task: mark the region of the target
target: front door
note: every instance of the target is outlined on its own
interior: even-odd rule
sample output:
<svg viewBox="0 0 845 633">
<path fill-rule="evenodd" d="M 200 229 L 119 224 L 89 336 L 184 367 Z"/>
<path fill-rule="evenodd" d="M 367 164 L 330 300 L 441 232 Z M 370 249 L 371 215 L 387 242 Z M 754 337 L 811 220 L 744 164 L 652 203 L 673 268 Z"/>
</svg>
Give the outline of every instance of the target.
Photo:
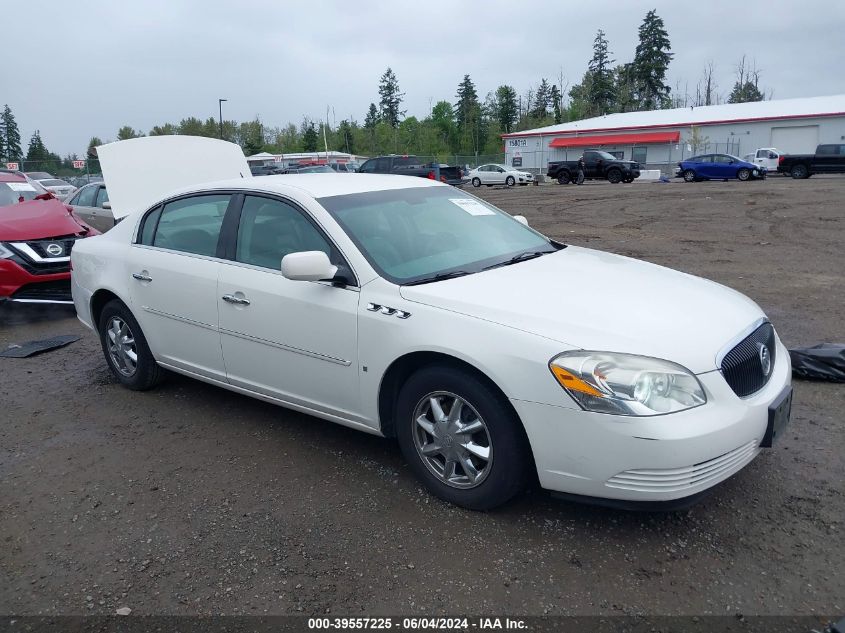
<svg viewBox="0 0 845 633">
<path fill-rule="evenodd" d="M 218 328 L 217 297 L 218 276 L 221 264 L 217 256 L 217 247 L 223 221 L 231 196 L 227 194 L 190 196 L 170 202 L 146 215 L 138 242 L 132 246 L 129 256 L 130 295 L 133 311 L 157 360 L 181 369 L 219 380 L 226 380 Z"/>
<path fill-rule="evenodd" d="M 222 347 L 229 380 L 232 384 L 326 413 L 352 418 L 360 415 L 357 357 L 357 312 L 360 293 L 357 287 L 336 287 L 327 282 L 292 281 L 281 275 L 281 259 L 288 253 L 319 250 L 327 253 L 335 264 L 345 265 L 337 250 L 303 210 L 281 199 L 247 195 L 241 212 L 233 261 L 221 265 L 218 294 Z"/>
</svg>

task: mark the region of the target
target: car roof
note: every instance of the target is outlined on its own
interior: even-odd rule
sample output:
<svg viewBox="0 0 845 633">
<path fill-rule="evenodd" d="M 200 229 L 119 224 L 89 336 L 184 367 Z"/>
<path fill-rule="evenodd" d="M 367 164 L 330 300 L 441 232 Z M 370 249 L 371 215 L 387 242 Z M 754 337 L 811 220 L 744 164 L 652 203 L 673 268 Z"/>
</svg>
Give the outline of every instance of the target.
<svg viewBox="0 0 845 633">
<path fill-rule="evenodd" d="M 340 174 L 334 173 L 288 174 L 240 178 L 195 185 L 176 192 L 175 195 L 213 189 L 232 189 L 284 194 L 294 189 L 316 198 L 380 191 L 425 187 L 446 187 L 450 186 L 429 179 L 411 176 L 368 174 Z"/>
<path fill-rule="evenodd" d="M 14 173 L 4 172 L 0 172 L 0 182 L 27 182 L 26 178 L 20 175 Z"/>
</svg>

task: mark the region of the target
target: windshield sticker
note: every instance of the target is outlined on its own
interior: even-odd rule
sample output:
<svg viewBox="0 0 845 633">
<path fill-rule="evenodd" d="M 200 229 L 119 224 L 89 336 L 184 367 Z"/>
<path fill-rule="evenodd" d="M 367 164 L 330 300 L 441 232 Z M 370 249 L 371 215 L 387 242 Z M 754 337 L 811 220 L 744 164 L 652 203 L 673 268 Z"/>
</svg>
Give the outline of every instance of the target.
<svg viewBox="0 0 845 633">
<path fill-rule="evenodd" d="M 449 199 L 452 203 L 461 208 L 468 213 L 475 216 L 491 215 L 495 215 L 494 211 L 486 207 L 474 199 Z"/>
<path fill-rule="evenodd" d="M 14 182 L 7 182 L 7 184 L 11 190 L 16 191 L 28 191 L 33 192 L 37 190 L 30 184 L 26 182 L 22 183 Z"/>
</svg>

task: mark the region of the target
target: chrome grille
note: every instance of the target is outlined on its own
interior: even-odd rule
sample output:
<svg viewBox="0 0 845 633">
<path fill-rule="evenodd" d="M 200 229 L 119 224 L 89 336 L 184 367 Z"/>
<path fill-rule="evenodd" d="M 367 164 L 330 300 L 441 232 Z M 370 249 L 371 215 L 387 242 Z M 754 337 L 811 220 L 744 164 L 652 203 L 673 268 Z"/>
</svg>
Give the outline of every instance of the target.
<svg viewBox="0 0 845 633">
<path fill-rule="evenodd" d="M 609 487 L 639 492 L 675 492 L 710 483 L 724 478 L 740 469 L 755 457 L 759 449 L 759 440 L 756 439 L 740 447 L 713 459 L 690 466 L 671 469 L 643 469 L 627 470 L 612 477 L 604 484 Z"/>
<path fill-rule="evenodd" d="M 772 374 L 776 360 L 776 349 L 774 327 L 767 322 L 761 325 L 732 349 L 725 354 L 720 367 L 724 378 L 735 393 L 740 397 L 746 397 L 762 389 L 767 383 Z M 765 346 L 769 359 L 769 372 L 764 371 L 762 350 Z"/>
</svg>

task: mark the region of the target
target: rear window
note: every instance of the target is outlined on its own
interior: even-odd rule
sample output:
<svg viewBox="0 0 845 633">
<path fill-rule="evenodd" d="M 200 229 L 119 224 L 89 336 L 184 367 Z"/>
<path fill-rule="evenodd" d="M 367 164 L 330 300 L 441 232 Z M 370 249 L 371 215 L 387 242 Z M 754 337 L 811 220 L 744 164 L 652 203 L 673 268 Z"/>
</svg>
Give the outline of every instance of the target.
<svg viewBox="0 0 845 633">
<path fill-rule="evenodd" d="M 22 201 L 28 201 L 33 199 L 41 192 L 32 184 L 28 182 L 0 182 L 0 207 L 14 204 Z"/>
<path fill-rule="evenodd" d="M 67 182 L 57 179 L 48 179 L 50 180 L 44 180 L 39 182 L 44 186 L 71 186 Z"/>
</svg>

